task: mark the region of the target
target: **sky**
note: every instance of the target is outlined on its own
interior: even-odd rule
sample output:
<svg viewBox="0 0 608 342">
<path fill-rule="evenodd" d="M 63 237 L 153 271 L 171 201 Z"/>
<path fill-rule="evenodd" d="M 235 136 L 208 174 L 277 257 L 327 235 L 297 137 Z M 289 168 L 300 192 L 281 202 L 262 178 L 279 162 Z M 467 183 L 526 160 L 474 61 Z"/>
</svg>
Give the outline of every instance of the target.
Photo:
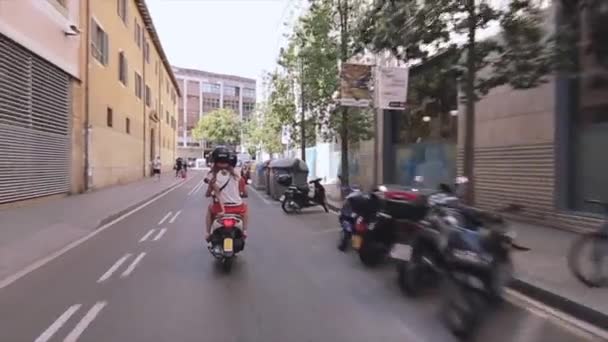
<svg viewBox="0 0 608 342">
<path fill-rule="evenodd" d="M 294 22 L 305 0 L 146 0 L 163 47 L 171 64 L 175 66 L 198 69 L 207 71 L 253 78 L 258 80 L 258 94 L 264 72 L 274 69 L 280 47 L 285 44 L 284 34 L 290 31 L 289 26 L 285 26 L 285 22 Z"/>
</svg>

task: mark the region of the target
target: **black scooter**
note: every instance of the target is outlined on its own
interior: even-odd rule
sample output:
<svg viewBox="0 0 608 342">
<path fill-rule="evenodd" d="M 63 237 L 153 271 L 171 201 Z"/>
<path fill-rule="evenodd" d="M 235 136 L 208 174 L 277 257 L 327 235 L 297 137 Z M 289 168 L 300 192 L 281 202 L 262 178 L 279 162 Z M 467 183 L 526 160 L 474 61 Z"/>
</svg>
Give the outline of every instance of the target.
<svg viewBox="0 0 608 342">
<path fill-rule="evenodd" d="M 320 183 L 322 179 L 320 178 L 310 181 L 309 181 L 307 185 L 292 185 L 292 179 L 291 175 L 282 175 L 278 177 L 277 182 L 281 185 L 289 187 L 280 198 L 282 210 L 288 214 L 299 212 L 304 208 L 311 207 L 319 205 L 322 206 L 326 213 L 329 212 L 326 203 L 326 192 L 324 187 Z M 309 196 L 310 184 L 314 187 L 314 195 L 312 198 Z"/>
</svg>

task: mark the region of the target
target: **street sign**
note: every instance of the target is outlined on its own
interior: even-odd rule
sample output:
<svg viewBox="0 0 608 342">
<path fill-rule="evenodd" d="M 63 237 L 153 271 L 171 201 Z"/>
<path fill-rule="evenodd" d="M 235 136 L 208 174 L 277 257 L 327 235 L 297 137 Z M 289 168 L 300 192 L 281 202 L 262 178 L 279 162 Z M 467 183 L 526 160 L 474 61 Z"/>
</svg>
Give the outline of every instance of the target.
<svg viewBox="0 0 608 342">
<path fill-rule="evenodd" d="M 340 97 L 339 102 L 342 106 L 357 107 L 368 107 L 372 104 L 373 98 L 371 89 L 373 85 L 372 69 L 370 65 L 346 63 L 342 65 L 340 76 L 341 85 L 340 86 Z"/>
<path fill-rule="evenodd" d="M 377 107 L 383 109 L 405 109 L 406 107 L 408 84 L 409 69 L 405 68 L 387 67 L 378 67 L 377 69 L 376 78 L 378 87 L 377 100 Z"/>
</svg>

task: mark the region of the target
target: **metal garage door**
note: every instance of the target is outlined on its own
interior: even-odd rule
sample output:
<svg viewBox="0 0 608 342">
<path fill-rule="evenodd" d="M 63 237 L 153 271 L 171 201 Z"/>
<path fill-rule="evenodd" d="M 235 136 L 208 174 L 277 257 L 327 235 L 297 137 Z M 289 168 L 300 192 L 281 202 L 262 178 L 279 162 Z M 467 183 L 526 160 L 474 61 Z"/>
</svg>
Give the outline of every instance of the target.
<svg viewBox="0 0 608 342">
<path fill-rule="evenodd" d="M 56 67 L 0 34 L 0 204 L 37 197 L 68 192 L 69 188 L 70 142 L 69 107 L 69 89 L 70 79 L 68 75 Z"/>
</svg>

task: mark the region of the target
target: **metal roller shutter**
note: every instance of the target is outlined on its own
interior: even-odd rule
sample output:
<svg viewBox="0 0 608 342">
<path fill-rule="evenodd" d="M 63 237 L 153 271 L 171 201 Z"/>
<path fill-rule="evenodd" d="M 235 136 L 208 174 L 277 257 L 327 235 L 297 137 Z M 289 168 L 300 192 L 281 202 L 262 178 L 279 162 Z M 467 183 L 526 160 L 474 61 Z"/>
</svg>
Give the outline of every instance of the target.
<svg viewBox="0 0 608 342">
<path fill-rule="evenodd" d="M 0 34 L 0 204 L 43 196 L 69 192 L 70 153 L 69 94 L 70 77 L 61 70 Z"/>
</svg>

